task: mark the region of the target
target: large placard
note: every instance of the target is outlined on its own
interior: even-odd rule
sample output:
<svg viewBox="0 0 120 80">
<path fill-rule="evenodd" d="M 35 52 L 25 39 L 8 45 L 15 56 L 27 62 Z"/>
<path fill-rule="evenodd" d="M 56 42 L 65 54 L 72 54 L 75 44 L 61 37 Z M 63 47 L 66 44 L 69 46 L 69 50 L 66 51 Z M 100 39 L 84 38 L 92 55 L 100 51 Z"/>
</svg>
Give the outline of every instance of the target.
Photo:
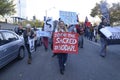
<svg viewBox="0 0 120 80">
<path fill-rule="evenodd" d="M 101 32 L 109 39 L 120 39 L 120 27 L 109 27 L 111 26 L 100 29 Z"/>
<path fill-rule="evenodd" d="M 53 52 L 56 53 L 76 53 L 77 55 L 78 51 L 78 34 L 77 33 L 63 32 L 55 32 L 54 34 L 53 41 L 54 39 L 53 44 Z"/>
<path fill-rule="evenodd" d="M 44 26 L 44 31 L 51 31 L 52 33 L 53 29 L 53 19 L 49 17 L 49 18 L 46 19 Z"/>
<path fill-rule="evenodd" d="M 61 11 L 59 12 L 60 18 L 63 22 L 64 20 L 64 23 L 69 25 L 72 24 L 78 24 L 77 19 L 78 19 L 77 16 L 76 12 L 63 11 Z"/>
</svg>

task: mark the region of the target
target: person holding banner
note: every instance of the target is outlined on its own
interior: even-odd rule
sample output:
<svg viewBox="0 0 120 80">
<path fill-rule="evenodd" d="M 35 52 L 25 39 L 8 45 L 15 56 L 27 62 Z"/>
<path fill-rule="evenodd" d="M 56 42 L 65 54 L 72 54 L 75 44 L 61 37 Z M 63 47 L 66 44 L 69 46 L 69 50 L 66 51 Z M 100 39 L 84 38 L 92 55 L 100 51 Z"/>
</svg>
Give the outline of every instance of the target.
<svg viewBox="0 0 120 80">
<path fill-rule="evenodd" d="M 107 21 L 105 17 L 102 17 L 102 21 L 98 27 L 98 33 L 100 36 L 101 46 L 101 50 L 100 55 L 101 57 L 105 57 L 106 55 L 107 42 L 106 39 L 105 35 L 99 30 L 103 28 L 106 26 L 108 26 Z"/>
<path fill-rule="evenodd" d="M 58 54 L 56 53 L 58 57 L 58 59 L 60 70 L 60 72 L 63 76 L 64 72 L 66 63 L 68 55 L 67 53 L 63 53 L 59 52 Z M 58 26 L 58 27 L 57 31 L 60 32 L 68 32 L 68 31 L 63 21 L 59 21 Z"/>
<path fill-rule="evenodd" d="M 26 25 L 26 30 L 25 30 L 23 35 L 25 43 L 26 49 L 27 47 L 28 55 L 28 64 L 31 64 L 31 59 L 32 59 L 30 46 L 29 39 L 34 39 L 34 33 L 31 29 L 31 25 L 29 24 Z"/>
</svg>

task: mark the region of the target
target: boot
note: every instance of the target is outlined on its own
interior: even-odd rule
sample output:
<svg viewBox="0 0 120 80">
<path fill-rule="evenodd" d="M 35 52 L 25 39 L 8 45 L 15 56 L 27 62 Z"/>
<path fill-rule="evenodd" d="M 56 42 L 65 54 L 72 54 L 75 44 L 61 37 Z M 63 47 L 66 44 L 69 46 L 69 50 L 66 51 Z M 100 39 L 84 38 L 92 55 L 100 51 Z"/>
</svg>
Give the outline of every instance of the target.
<svg viewBox="0 0 120 80">
<path fill-rule="evenodd" d="M 60 72 L 63 76 L 64 75 L 64 71 L 61 69 L 60 68 Z"/>
<path fill-rule="evenodd" d="M 31 64 L 31 58 L 28 59 L 28 64 Z"/>
</svg>

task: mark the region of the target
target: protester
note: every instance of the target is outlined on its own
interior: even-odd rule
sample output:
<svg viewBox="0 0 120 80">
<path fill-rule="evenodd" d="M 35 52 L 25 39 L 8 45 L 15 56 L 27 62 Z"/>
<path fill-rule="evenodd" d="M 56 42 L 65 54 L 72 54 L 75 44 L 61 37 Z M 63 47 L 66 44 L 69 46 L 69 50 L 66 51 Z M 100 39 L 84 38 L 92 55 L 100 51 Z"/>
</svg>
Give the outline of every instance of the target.
<svg viewBox="0 0 120 80">
<path fill-rule="evenodd" d="M 105 57 L 106 55 L 106 49 L 107 45 L 106 38 L 102 32 L 101 33 L 100 29 L 106 27 L 104 26 L 108 26 L 107 21 L 105 17 L 102 17 L 102 21 L 99 26 L 98 28 L 98 32 L 100 36 L 101 46 L 101 50 L 100 55 L 101 57 Z"/>
<path fill-rule="evenodd" d="M 31 64 L 32 56 L 31 55 L 30 46 L 28 38 L 33 39 L 34 37 L 34 33 L 31 29 L 31 25 L 29 24 L 26 25 L 26 30 L 25 30 L 23 35 L 25 43 L 26 49 L 27 47 L 28 55 L 28 64 Z"/>
<path fill-rule="evenodd" d="M 83 38 L 84 34 L 83 36 L 84 32 L 84 28 L 83 24 L 79 24 L 79 26 L 77 23 L 76 27 L 76 31 L 79 35 L 79 38 L 78 47 L 83 48 Z"/>
<path fill-rule="evenodd" d="M 43 39 L 43 42 L 45 50 L 46 52 L 48 49 L 48 45 L 49 41 L 47 36 L 46 38 L 45 36 L 41 39 Z M 45 31 L 43 26 L 42 31 Z"/>
<path fill-rule="evenodd" d="M 82 23 L 80 26 L 80 34 L 79 38 L 80 42 L 80 48 L 83 48 L 84 40 L 84 25 Z"/>
<path fill-rule="evenodd" d="M 35 45 L 34 43 L 35 50 L 36 52 L 37 46 L 37 31 L 36 33 L 37 30 L 35 26 L 33 26 L 34 35 Z"/>
<path fill-rule="evenodd" d="M 58 57 L 58 59 L 60 70 L 60 72 L 63 76 L 65 69 L 65 67 L 68 55 L 67 53 L 63 53 L 59 52 L 60 53 L 56 53 Z M 57 32 L 68 32 L 68 31 L 63 21 L 59 21 L 58 26 Z"/>
<path fill-rule="evenodd" d="M 15 33 L 17 33 L 20 37 L 22 35 L 24 31 L 23 28 L 22 24 L 21 23 L 18 25 L 19 26 L 15 28 Z"/>
<path fill-rule="evenodd" d="M 97 26 L 94 26 L 94 37 L 96 43 L 98 39 L 98 31 Z"/>
<path fill-rule="evenodd" d="M 94 35 L 94 29 L 91 23 L 91 26 L 88 28 L 90 29 L 89 36 L 89 40 L 91 40 L 92 42 Z"/>
<path fill-rule="evenodd" d="M 48 45 L 49 41 L 48 43 L 48 37 L 43 37 L 43 41 L 45 49 L 46 52 L 48 49 Z"/>
</svg>

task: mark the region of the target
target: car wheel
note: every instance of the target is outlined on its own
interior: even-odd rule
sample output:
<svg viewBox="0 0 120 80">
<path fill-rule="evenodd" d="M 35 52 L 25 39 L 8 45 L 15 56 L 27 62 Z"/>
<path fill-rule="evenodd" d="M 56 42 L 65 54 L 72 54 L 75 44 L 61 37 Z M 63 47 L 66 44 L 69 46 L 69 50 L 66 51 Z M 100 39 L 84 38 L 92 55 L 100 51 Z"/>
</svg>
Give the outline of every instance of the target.
<svg viewBox="0 0 120 80">
<path fill-rule="evenodd" d="M 25 51 L 23 47 L 22 46 L 19 50 L 18 59 L 23 59 L 25 55 Z"/>
</svg>

